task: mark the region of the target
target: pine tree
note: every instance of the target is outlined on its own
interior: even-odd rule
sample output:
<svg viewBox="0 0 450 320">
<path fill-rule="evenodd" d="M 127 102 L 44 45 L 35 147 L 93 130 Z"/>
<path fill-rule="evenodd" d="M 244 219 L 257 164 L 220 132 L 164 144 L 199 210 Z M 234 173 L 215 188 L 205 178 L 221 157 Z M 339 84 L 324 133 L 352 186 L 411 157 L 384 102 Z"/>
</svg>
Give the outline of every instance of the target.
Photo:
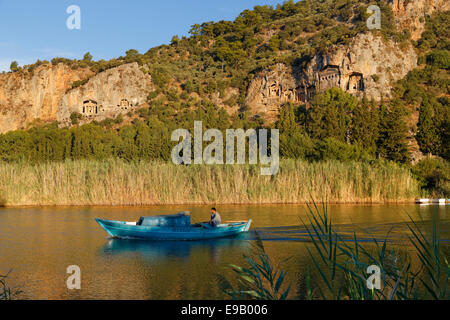
<svg viewBox="0 0 450 320">
<path fill-rule="evenodd" d="M 316 96 L 308 112 L 306 123 L 308 132 L 312 138 L 323 139 L 331 137 L 343 142 L 350 142 L 351 120 L 351 113 L 358 104 L 358 99 L 345 92 L 338 88 L 332 88 Z"/>
<path fill-rule="evenodd" d="M 276 124 L 276 128 L 280 130 L 280 151 L 281 155 L 287 158 L 306 158 L 312 153 L 313 147 L 313 142 L 296 121 L 296 118 L 293 104 L 289 103 L 284 105 L 283 105 L 280 111 L 279 119 Z"/>
<path fill-rule="evenodd" d="M 290 103 L 283 105 L 280 110 L 279 120 L 277 121 L 276 126 L 280 131 L 280 134 L 286 133 L 292 133 L 292 132 L 297 130 L 298 126 L 298 125 L 295 120 L 295 115 L 293 105 Z"/>
<path fill-rule="evenodd" d="M 13 61 L 10 65 L 10 70 L 13 72 L 15 72 L 19 70 L 19 66 L 17 61 Z"/>
<path fill-rule="evenodd" d="M 354 144 L 358 144 L 370 153 L 374 153 L 376 149 L 376 142 L 378 138 L 379 117 L 378 110 L 373 101 L 370 104 L 365 94 L 361 102 L 357 104 L 353 112 L 352 122 L 351 137 L 351 142 Z"/>
<path fill-rule="evenodd" d="M 418 125 L 418 132 L 416 136 L 418 142 L 422 152 L 430 154 L 436 154 L 440 148 L 440 138 L 439 134 L 438 129 L 439 124 L 434 114 L 434 107 L 427 98 L 422 103 L 420 110 Z"/>
<path fill-rule="evenodd" d="M 407 126 L 404 120 L 405 115 L 405 111 L 404 107 L 395 101 L 391 104 L 390 109 L 383 104 L 380 109 L 380 124 L 379 131 L 380 133 L 378 141 L 378 154 L 382 157 L 397 162 L 406 163 L 410 161 L 410 155 L 406 139 L 407 138 L 408 130 Z"/>
</svg>

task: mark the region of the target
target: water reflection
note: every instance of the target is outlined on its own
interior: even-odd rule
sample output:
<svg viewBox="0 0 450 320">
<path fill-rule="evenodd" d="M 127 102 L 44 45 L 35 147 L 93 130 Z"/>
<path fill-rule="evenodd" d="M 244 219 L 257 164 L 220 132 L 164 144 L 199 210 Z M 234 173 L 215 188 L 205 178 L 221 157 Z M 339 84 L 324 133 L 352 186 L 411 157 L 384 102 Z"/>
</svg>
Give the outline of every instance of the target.
<svg viewBox="0 0 450 320">
<path fill-rule="evenodd" d="M 292 205 L 232 206 L 220 206 L 223 220 L 244 220 L 253 219 L 254 223 L 249 233 L 232 238 L 197 242 L 157 242 L 105 239 L 106 234 L 93 219 L 100 217 L 111 220 L 133 221 L 140 216 L 172 213 L 189 210 L 192 214 L 193 221 L 203 221 L 208 218 L 210 206 L 193 206 L 76 208 L 0 208 L 0 273 L 13 269 L 8 284 L 23 291 L 20 299 L 222 299 L 223 295 L 216 282 L 216 274 L 221 273 L 233 277 L 233 272 L 229 269 L 229 264 L 244 265 L 243 254 L 247 253 L 256 239 L 262 239 L 267 252 L 276 265 L 281 263 L 293 283 L 301 283 L 306 269 L 311 267 L 308 250 L 312 244 L 300 220 L 307 221 L 305 205 Z M 439 220 L 439 230 L 446 255 L 450 257 L 450 206 L 382 205 L 330 205 L 328 210 L 339 236 L 352 239 L 355 231 L 359 240 L 376 238 L 382 240 L 387 238 L 395 244 L 404 242 L 408 244 L 408 231 L 406 224 L 409 214 L 425 227 L 427 235 L 432 235 L 432 216 L 437 213 Z M 66 268 L 70 265 L 78 265 L 82 270 L 82 290 L 78 292 L 69 291 L 66 285 L 67 277 Z M 294 287 L 291 293 L 296 294 Z"/>
<path fill-rule="evenodd" d="M 174 258 L 179 258 L 187 260 L 198 252 L 208 253 L 216 259 L 219 259 L 222 253 L 227 250 L 237 250 L 243 252 L 251 247 L 251 243 L 244 234 L 235 237 L 222 239 L 198 241 L 153 241 L 133 240 L 111 239 L 104 245 L 100 253 L 103 256 L 117 256 L 138 255 L 146 260 L 157 261 L 170 260 Z"/>
</svg>

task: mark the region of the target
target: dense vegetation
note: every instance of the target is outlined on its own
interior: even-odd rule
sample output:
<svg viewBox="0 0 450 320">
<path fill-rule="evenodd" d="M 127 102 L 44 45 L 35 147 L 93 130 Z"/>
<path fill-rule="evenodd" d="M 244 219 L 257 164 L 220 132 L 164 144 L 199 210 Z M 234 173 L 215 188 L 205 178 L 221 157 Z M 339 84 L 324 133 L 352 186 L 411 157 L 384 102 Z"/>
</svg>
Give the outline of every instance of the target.
<svg viewBox="0 0 450 320">
<path fill-rule="evenodd" d="M 160 159 L 169 160 L 172 148 L 177 143 L 170 141 L 172 131 L 178 128 L 192 128 L 194 120 L 202 120 L 206 128 L 216 128 L 223 130 L 230 128 L 262 128 L 262 123 L 251 119 L 248 113 L 244 112 L 232 118 L 224 109 L 217 109 L 211 104 L 205 104 L 194 110 L 187 109 L 183 112 L 178 112 L 161 104 L 152 104 L 152 108 L 145 108 L 138 111 L 140 116 L 127 125 L 120 125 L 124 121 L 122 117 L 70 128 L 58 128 L 56 123 L 27 130 L 10 132 L 0 136 L 0 159 L 9 162 L 24 160 L 30 162 L 94 159 L 100 160 L 116 157 L 126 160 L 140 159 L 149 160 Z M 279 119 L 275 125 L 280 131 L 281 156 L 288 158 L 296 158 L 312 160 L 373 160 L 380 157 L 406 164 L 409 158 L 406 142 L 406 127 L 402 120 L 403 112 L 395 106 L 377 108 L 375 104 L 364 99 L 361 103 L 355 98 L 337 88 L 333 88 L 317 96 L 311 107 L 307 109 L 303 106 L 295 107 L 288 103 L 282 107 Z"/>
<path fill-rule="evenodd" d="M 157 89 L 149 93 L 148 106 L 127 115 L 79 126 L 79 114 L 71 115 L 73 127 L 59 129 L 56 123 L 0 135 L 0 160 L 8 162 L 26 161 L 35 162 L 89 159 L 102 160 L 115 157 L 125 160 L 168 160 L 174 143 L 170 142 L 171 131 L 178 128 L 192 128 L 194 120 L 202 120 L 206 128 L 260 128 L 267 127 L 262 114 L 251 114 L 244 102 L 247 86 L 257 72 L 280 61 L 294 67 L 305 65 L 317 52 L 325 52 L 333 45 L 346 43 L 358 33 L 366 30 L 366 8 L 372 2 L 351 0 L 306 0 L 297 2 L 289 1 L 274 8 L 269 6 L 257 6 L 252 10 L 245 10 L 233 21 L 208 22 L 192 26 L 189 37 L 174 36 L 170 44 L 152 48 L 143 55 L 132 49 L 127 51 L 125 56 L 108 61 L 94 61 L 88 52 L 81 60 L 54 58 L 51 64 L 64 63 L 74 68 L 89 68 L 96 73 L 124 63 L 137 62 L 143 71 L 151 74 Z M 415 45 L 420 52 L 419 67 L 396 85 L 394 99 L 388 102 L 360 101 L 336 88 L 316 96 L 309 106 L 285 104 L 280 111 L 280 116 L 275 125 L 280 130 L 281 156 L 311 161 L 328 160 L 373 162 L 382 159 L 408 165 L 411 159 L 409 144 L 411 125 L 408 120 L 412 114 L 419 112 L 416 139 L 422 152 L 439 158 L 427 158 L 413 168 L 413 172 L 425 188 L 435 190 L 437 195 L 447 196 L 450 190 L 449 163 L 449 65 L 449 12 L 435 14 L 427 20 L 425 34 Z M 400 43 L 409 40 L 409 31 L 396 32 L 392 12 L 386 0 L 376 1 L 382 11 L 382 28 L 379 32 L 386 38 Z M 238 109 L 231 117 L 225 109 L 214 106 L 212 95 L 218 92 L 227 107 Z M 21 68 L 16 64 L 12 65 L 15 71 L 32 73 L 37 66 L 50 62 L 40 62 Z M 236 94 L 231 94 L 229 88 L 238 89 Z M 74 83 L 73 87 L 83 85 L 83 81 Z"/>
<path fill-rule="evenodd" d="M 52 205 L 152 205 L 183 204 L 245 204 L 300 203 L 310 201 L 310 197 L 341 203 L 374 203 L 408 201 L 420 196 L 419 185 L 407 168 L 391 163 L 378 162 L 374 163 L 329 161 L 311 162 L 301 160 L 281 159 L 278 175 L 272 176 L 262 176 L 259 165 L 242 165 L 236 166 L 212 165 L 179 166 L 163 161 L 126 161 L 115 159 L 101 161 L 85 160 L 40 163 L 33 166 L 27 163 L 0 163 L 0 205 L 23 205 L 27 206 Z"/>
<path fill-rule="evenodd" d="M 405 241 L 400 240 L 393 241 L 391 232 L 382 240 L 374 236 L 371 231 L 364 230 L 351 233 L 342 232 L 328 213 L 325 205 L 321 209 L 315 204 L 308 207 L 308 217 L 302 222 L 306 241 L 310 241 L 311 245 L 308 249 L 311 266 L 297 283 L 288 282 L 290 274 L 274 263 L 266 252 L 262 241 L 257 241 L 251 255 L 244 255 L 246 266 L 230 265 L 238 279 L 230 281 L 222 275 L 217 275 L 222 291 L 233 299 L 262 300 L 284 300 L 288 298 L 304 300 L 450 300 L 449 284 L 450 276 L 450 266 L 448 262 L 448 248 L 442 245 L 444 236 L 440 231 L 438 211 L 434 213 L 431 226 L 427 226 L 410 216 L 410 221 L 403 225 Z M 368 278 L 369 270 L 374 266 L 379 267 L 380 277 L 379 288 L 370 288 L 368 284 L 370 279 L 372 285 L 376 283 L 373 278 Z M 398 245 L 406 242 L 411 248 L 406 248 Z M 293 292 L 296 287 L 298 293 Z"/>
</svg>

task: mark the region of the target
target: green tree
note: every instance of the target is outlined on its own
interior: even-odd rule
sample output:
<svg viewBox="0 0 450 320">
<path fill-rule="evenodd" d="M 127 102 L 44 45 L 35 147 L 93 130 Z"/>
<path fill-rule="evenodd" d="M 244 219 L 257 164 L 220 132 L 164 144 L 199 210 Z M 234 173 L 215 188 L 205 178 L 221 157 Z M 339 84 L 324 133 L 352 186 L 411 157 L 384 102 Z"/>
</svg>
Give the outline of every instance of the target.
<svg viewBox="0 0 450 320">
<path fill-rule="evenodd" d="M 62 161 L 70 154 L 70 135 L 68 129 L 59 129 L 56 123 L 46 126 L 33 128 L 29 131 L 32 142 L 30 153 L 30 160 L 34 162 L 51 161 Z"/>
<path fill-rule="evenodd" d="M 296 121 L 296 118 L 293 104 L 289 103 L 284 105 L 283 105 L 280 111 L 279 119 L 276 123 L 276 127 L 280 132 L 280 150 L 281 156 L 288 158 L 306 158 L 311 155 L 313 148 L 313 142 Z"/>
<path fill-rule="evenodd" d="M 88 53 L 85 53 L 83 57 L 83 61 L 88 63 L 92 62 L 93 58 L 93 56 L 89 53 L 91 52 L 86 52 Z"/>
<path fill-rule="evenodd" d="M 343 142 L 349 142 L 351 127 L 351 115 L 354 109 L 358 104 L 358 99 L 345 92 L 338 88 L 334 87 L 315 97 L 308 112 L 306 121 L 307 131 L 312 138 L 323 139 L 328 137 L 332 137 Z"/>
<path fill-rule="evenodd" d="M 118 149 L 118 153 L 119 157 L 125 160 L 129 161 L 138 157 L 139 151 L 135 143 L 135 139 L 137 134 L 135 126 L 127 125 L 120 128 L 119 134 L 121 141 L 120 145 Z"/>
<path fill-rule="evenodd" d="M 174 35 L 171 40 L 171 44 L 173 45 L 177 45 L 178 44 L 180 40 L 178 36 L 179 35 Z"/>
<path fill-rule="evenodd" d="M 189 33 L 190 34 L 194 37 L 199 36 L 201 33 L 201 26 L 199 24 L 196 24 L 192 25 L 190 30 Z"/>
<path fill-rule="evenodd" d="M 138 50 L 133 49 L 129 49 L 131 50 L 126 51 L 126 58 L 129 59 L 133 59 L 139 56 L 140 55 Z"/>
<path fill-rule="evenodd" d="M 15 72 L 19 70 L 19 66 L 17 61 L 13 61 L 10 65 L 10 70 L 13 72 Z"/>
<path fill-rule="evenodd" d="M 280 43 L 281 43 L 280 39 L 278 35 L 273 35 L 269 41 L 269 46 L 272 51 L 278 51 L 280 48 Z"/>
<path fill-rule="evenodd" d="M 436 67 L 444 69 L 449 69 L 450 67 L 450 54 L 448 50 L 436 50 L 427 54 L 426 59 L 427 63 Z"/>
<path fill-rule="evenodd" d="M 418 125 L 418 131 L 416 137 L 418 143 L 422 152 L 430 154 L 437 154 L 440 147 L 440 138 L 438 129 L 439 125 L 435 116 L 434 106 L 427 100 L 422 103 L 420 110 Z"/>
<path fill-rule="evenodd" d="M 72 125 L 76 125 L 80 122 L 79 121 L 82 117 L 82 115 L 80 113 L 76 112 L 72 113 L 71 113 L 70 117 Z"/>
<path fill-rule="evenodd" d="M 374 153 L 376 149 L 376 142 L 378 138 L 379 119 L 378 110 L 374 103 L 369 103 L 369 102 L 366 96 L 364 96 L 361 102 L 356 105 L 353 111 L 352 121 L 351 138 L 351 142 L 354 144 L 358 144 L 362 147 L 367 150 L 371 153 Z"/>
<path fill-rule="evenodd" d="M 222 62 L 222 70 L 224 70 L 224 65 L 227 64 L 235 67 L 242 63 L 243 59 L 246 57 L 246 53 L 242 46 L 241 42 L 237 41 L 229 43 L 222 37 L 217 37 L 216 41 L 214 46 L 213 55 L 218 61 Z"/>
<path fill-rule="evenodd" d="M 159 88 L 164 89 L 169 82 L 170 80 L 170 76 L 166 68 L 161 66 L 159 66 L 157 67 L 151 71 L 151 76 L 152 74 L 153 81 Z"/>
<path fill-rule="evenodd" d="M 407 142 L 408 129 L 405 120 L 404 121 L 406 113 L 405 108 L 397 101 L 391 103 L 390 109 L 383 104 L 380 109 L 380 126 L 379 131 L 380 133 L 378 141 L 378 154 L 382 157 L 397 162 L 406 163 L 410 161 L 410 155 Z"/>
<path fill-rule="evenodd" d="M 0 134 L 0 161 L 13 162 L 23 160 L 29 160 L 32 142 L 29 132 L 25 131 L 12 131 L 5 134 Z"/>
</svg>

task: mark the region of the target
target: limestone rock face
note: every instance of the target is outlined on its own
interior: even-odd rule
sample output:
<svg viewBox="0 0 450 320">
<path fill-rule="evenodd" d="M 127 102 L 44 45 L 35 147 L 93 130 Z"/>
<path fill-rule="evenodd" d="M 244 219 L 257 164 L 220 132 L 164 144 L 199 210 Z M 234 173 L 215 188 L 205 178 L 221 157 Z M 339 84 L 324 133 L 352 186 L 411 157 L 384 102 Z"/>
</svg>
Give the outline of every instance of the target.
<svg viewBox="0 0 450 320">
<path fill-rule="evenodd" d="M 260 73 L 250 84 L 246 101 L 247 105 L 254 111 L 260 113 L 265 113 L 268 120 L 277 114 L 281 105 L 286 102 L 299 103 L 306 103 L 315 95 L 333 87 L 338 87 L 354 96 L 361 97 L 365 94 L 370 99 L 391 98 L 390 91 L 394 82 L 406 76 L 408 72 L 417 67 L 417 55 L 411 43 L 401 48 L 395 43 L 390 41 L 386 42 L 381 36 L 377 36 L 373 33 L 367 33 L 356 36 L 349 45 L 332 48 L 328 54 L 315 56 L 304 69 L 297 69 L 281 64 L 276 65 Z"/>
<path fill-rule="evenodd" d="M 55 66 L 43 65 L 36 68 L 33 74 L 25 73 L 9 73 L 0 75 L 0 133 L 24 128 L 32 122 L 38 119 L 49 122 L 57 120 L 58 105 L 60 100 L 65 93 L 72 85 L 74 81 L 85 79 L 93 73 L 87 69 L 83 69 L 73 70 L 69 67 L 63 64 L 59 64 Z"/>
<path fill-rule="evenodd" d="M 63 64 L 53 65 L 42 65 L 36 68 L 33 74 L 26 72 L 19 72 L 0 74 L 0 133 L 25 128 L 33 122 L 39 119 L 46 122 L 58 121 L 63 125 L 70 125 L 70 115 L 75 112 L 82 114 L 81 123 L 113 117 L 145 103 L 149 92 L 154 89 L 151 76 L 142 72 L 136 62 L 105 71 L 95 75 L 90 69 L 80 69 L 74 70 Z M 389 99 L 392 85 L 416 67 L 417 56 L 411 44 L 401 46 L 368 32 L 357 36 L 348 45 L 332 47 L 327 55 L 317 55 L 302 69 L 280 64 L 275 65 L 257 75 L 251 82 L 247 91 L 246 103 L 254 113 L 264 113 L 267 120 L 274 120 L 278 114 L 280 106 L 286 102 L 301 103 L 310 101 L 316 94 L 335 86 L 353 95 L 360 97 L 365 94 L 370 98 L 378 99 Z M 396 25 L 399 31 L 409 29 L 414 40 L 419 39 L 425 28 L 425 18 L 435 11 L 450 10 L 450 0 L 390 0 Z M 240 94 L 230 89 L 222 99 L 217 94 L 211 98 L 217 106 L 225 106 L 223 101 Z M 73 82 L 86 79 L 90 80 L 82 86 L 72 89 Z M 228 108 L 232 111 L 239 109 L 238 105 Z M 267 35 L 268 39 L 276 31 L 271 31 Z"/>
<path fill-rule="evenodd" d="M 80 113 L 83 117 L 82 122 L 87 122 L 93 120 L 101 120 L 107 117 L 113 117 L 121 113 L 127 113 L 132 109 L 146 102 L 149 92 L 154 90 L 151 76 L 141 71 L 137 63 L 131 63 L 107 70 L 96 75 L 90 79 L 87 83 L 68 92 L 63 96 L 58 105 L 57 120 L 64 125 L 69 123 L 71 113 Z"/>
<path fill-rule="evenodd" d="M 450 1 L 446 0 L 415 0 L 411 1 L 399 0 L 391 0 L 393 12 L 398 31 L 401 31 L 407 28 L 411 33 L 411 37 L 413 40 L 417 40 L 421 38 L 421 34 L 425 31 L 425 17 L 430 15 L 435 11 L 443 11 L 450 10 Z"/>
<path fill-rule="evenodd" d="M 284 64 L 279 64 L 275 65 L 257 75 L 251 82 L 248 89 L 246 100 L 246 105 L 249 106 L 253 113 L 263 114 L 266 119 L 275 119 L 279 112 L 279 108 L 283 103 L 290 102 L 297 102 L 302 100 L 301 94 L 299 74 L 298 72 L 292 72 L 292 70 Z"/>
<path fill-rule="evenodd" d="M 417 55 L 411 43 L 409 43 L 401 47 L 397 44 L 391 41 L 385 41 L 382 37 L 371 33 L 361 34 L 354 38 L 349 46 L 340 46 L 333 50 L 331 54 L 322 56 L 317 56 L 308 67 L 307 74 L 309 79 L 314 78 L 318 83 L 319 91 L 323 91 L 333 86 L 337 86 L 349 93 L 361 97 L 364 93 L 370 99 L 379 100 L 381 96 L 384 98 L 391 98 L 390 90 L 395 82 L 405 77 L 407 73 L 417 67 Z M 322 71 L 325 69 L 330 69 L 330 66 L 336 66 L 338 70 L 338 75 L 337 80 L 332 80 L 326 79 L 327 74 Z"/>
</svg>

